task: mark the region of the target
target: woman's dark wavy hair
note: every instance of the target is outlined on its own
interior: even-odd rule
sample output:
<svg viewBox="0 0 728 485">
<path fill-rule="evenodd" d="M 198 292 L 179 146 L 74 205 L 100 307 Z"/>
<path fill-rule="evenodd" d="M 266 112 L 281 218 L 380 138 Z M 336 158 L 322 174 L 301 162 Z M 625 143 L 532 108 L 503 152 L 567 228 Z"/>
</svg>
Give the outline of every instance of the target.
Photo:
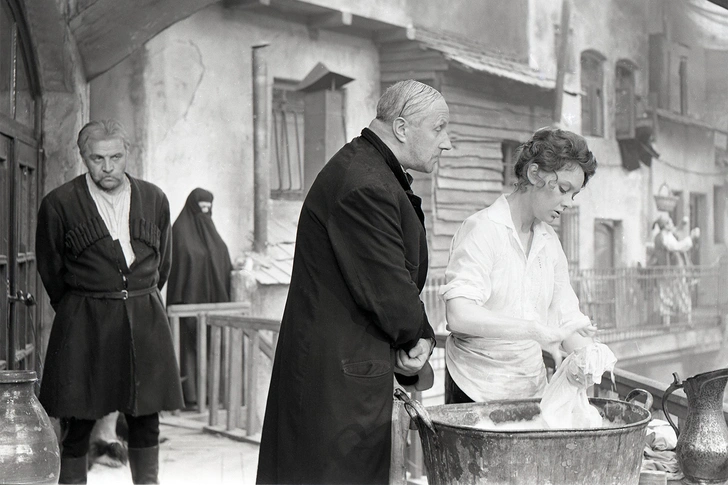
<svg viewBox="0 0 728 485">
<path fill-rule="evenodd" d="M 597 169 L 597 160 L 589 149 L 586 140 L 581 136 L 572 132 L 552 127 L 540 128 L 527 142 L 519 147 L 515 155 L 516 161 L 514 169 L 517 180 L 516 185 L 516 190 L 524 190 L 530 183 L 527 176 L 527 167 L 532 163 L 536 164 L 541 170 L 548 172 L 555 172 L 571 164 L 580 167 L 584 173 L 583 188 Z"/>
</svg>

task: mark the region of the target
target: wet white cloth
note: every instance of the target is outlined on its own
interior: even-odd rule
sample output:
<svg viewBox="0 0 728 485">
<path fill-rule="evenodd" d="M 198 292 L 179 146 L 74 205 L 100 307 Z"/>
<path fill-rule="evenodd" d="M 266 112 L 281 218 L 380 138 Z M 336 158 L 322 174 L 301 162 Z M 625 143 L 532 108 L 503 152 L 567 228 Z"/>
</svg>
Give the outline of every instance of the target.
<svg viewBox="0 0 728 485">
<path fill-rule="evenodd" d="M 646 434 L 644 453 L 641 470 L 651 470 L 664 471 L 668 480 L 679 480 L 684 477 L 679 467 L 674 450 L 677 444 L 677 436 L 674 430 L 666 420 L 654 419 L 648 423 Z"/>
<path fill-rule="evenodd" d="M 546 387 L 540 405 L 542 418 L 549 428 L 567 429 L 574 428 L 590 429 L 602 426 L 602 418 L 598 410 L 590 404 L 586 392 L 589 386 L 600 383 L 603 372 L 612 372 L 617 360 L 611 350 L 605 345 L 601 343 L 594 343 L 574 351 L 563 361 Z"/>
<path fill-rule="evenodd" d="M 659 451 L 668 450 L 674 450 L 677 444 L 677 435 L 671 425 L 667 421 L 659 419 L 652 419 L 648 424 L 646 434 L 646 443 L 651 449 Z"/>
<path fill-rule="evenodd" d="M 445 301 L 458 297 L 465 297 L 494 312 L 513 317 L 534 318 L 551 325 L 559 326 L 583 316 L 579 309 L 579 303 L 569 281 L 567 260 L 557 236 L 551 226 L 542 222 L 535 224 L 531 250 L 527 255 L 516 232 L 507 199 L 504 194 L 490 206 L 467 218 L 454 236 L 451 246 L 449 262 L 446 271 L 446 284 L 441 287 L 440 294 Z M 448 370 L 455 383 L 474 401 L 530 398 L 540 396 L 547 382 L 541 347 L 533 340 L 509 340 L 479 337 L 453 332 L 446 341 L 446 361 Z"/>
<path fill-rule="evenodd" d="M 91 196 L 94 201 L 98 211 L 108 230 L 113 240 L 118 240 L 121 246 L 127 266 L 130 267 L 135 259 L 135 255 L 131 244 L 131 240 L 129 224 L 129 217 L 131 193 L 131 186 L 128 178 L 124 175 L 123 182 L 123 189 L 117 194 L 110 194 L 100 189 L 93 181 L 89 173 L 86 173 L 86 180 Z"/>
</svg>

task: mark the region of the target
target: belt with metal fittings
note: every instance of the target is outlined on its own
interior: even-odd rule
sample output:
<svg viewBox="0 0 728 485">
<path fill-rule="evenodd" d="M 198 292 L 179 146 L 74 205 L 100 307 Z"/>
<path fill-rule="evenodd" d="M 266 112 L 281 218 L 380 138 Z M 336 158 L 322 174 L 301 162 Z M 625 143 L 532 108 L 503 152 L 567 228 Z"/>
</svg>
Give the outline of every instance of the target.
<svg viewBox="0 0 728 485">
<path fill-rule="evenodd" d="M 138 290 L 124 290 L 116 292 L 91 292 L 76 290 L 72 290 L 71 293 L 75 295 L 99 299 L 107 299 L 126 300 L 126 299 L 153 293 L 157 290 L 156 286 Z"/>
</svg>

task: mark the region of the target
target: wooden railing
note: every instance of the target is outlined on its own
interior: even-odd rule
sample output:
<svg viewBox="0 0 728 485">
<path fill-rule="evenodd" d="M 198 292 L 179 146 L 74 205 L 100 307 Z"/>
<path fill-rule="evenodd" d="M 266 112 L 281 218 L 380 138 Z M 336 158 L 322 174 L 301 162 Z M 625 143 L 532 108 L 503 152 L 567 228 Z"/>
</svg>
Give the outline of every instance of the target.
<svg viewBox="0 0 728 485">
<path fill-rule="evenodd" d="M 246 302 L 226 302 L 224 303 L 184 304 L 167 306 L 167 315 L 170 323 L 174 347 L 178 362 L 180 362 L 180 318 L 191 317 L 196 319 L 197 330 L 196 334 L 197 338 L 196 347 L 197 351 L 196 374 L 197 408 L 199 412 L 205 412 L 208 388 L 207 383 L 208 372 L 207 341 L 207 320 L 210 315 L 247 315 L 250 311 L 250 304 Z"/>
<path fill-rule="evenodd" d="M 673 331 L 678 327 L 709 327 L 717 324 L 728 311 L 728 256 L 712 264 L 700 266 L 640 267 L 602 269 L 582 269 L 571 274 L 571 284 L 579 298 L 581 311 L 598 323 L 603 341 L 608 342 L 621 339 L 636 338 Z M 445 283 L 444 276 L 436 274 L 429 277 L 421 294 L 430 322 L 437 331 L 445 331 L 445 303 L 439 296 L 439 287 Z M 661 291 L 674 299 L 683 298 L 685 303 L 671 306 L 669 313 L 661 304 Z"/>
<path fill-rule="evenodd" d="M 262 354 L 272 362 L 281 321 L 270 319 L 229 315 L 210 315 L 206 322 L 211 328 L 210 363 L 210 400 L 209 425 L 204 428 L 205 431 L 223 435 L 236 440 L 258 443 L 261 426 L 261 417 L 258 412 L 257 403 L 258 396 L 268 388 L 262 389 L 257 385 Z M 223 407 L 227 411 L 225 426 L 219 424 L 219 406 L 220 384 L 224 385 Z"/>
</svg>

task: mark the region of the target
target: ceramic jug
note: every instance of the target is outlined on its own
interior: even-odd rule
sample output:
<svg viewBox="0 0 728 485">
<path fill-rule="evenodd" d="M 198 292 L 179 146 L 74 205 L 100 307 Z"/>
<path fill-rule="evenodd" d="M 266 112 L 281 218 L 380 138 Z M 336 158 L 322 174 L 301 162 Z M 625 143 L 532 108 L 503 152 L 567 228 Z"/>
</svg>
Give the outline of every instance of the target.
<svg viewBox="0 0 728 485">
<path fill-rule="evenodd" d="M 21 370 L 10 371 L 2 370 L 0 374 L 0 484 L 54 484 L 58 482 L 60 470 L 60 455 L 58 441 L 50 420 L 34 393 L 34 384 L 37 379 L 35 371 Z"/>
<path fill-rule="evenodd" d="M 668 421 L 677 433 L 676 457 L 681 470 L 685 477 L 685 482 L 698 484 L 723 483 L 728 479 L 728 429 L 723 411 L 723 398 L 728 376 L 728 368 L 726 368 L 695 375 L 681 382 L 677 373 L 673 373 L 674 382 L 670 385 L 663 396 L 662 407 Z M 686 417 L 676 426 L 667 410 L 667 399 L 672 392 L 682 388 L 686 394 L 688 403 Z"/>
</svg>

